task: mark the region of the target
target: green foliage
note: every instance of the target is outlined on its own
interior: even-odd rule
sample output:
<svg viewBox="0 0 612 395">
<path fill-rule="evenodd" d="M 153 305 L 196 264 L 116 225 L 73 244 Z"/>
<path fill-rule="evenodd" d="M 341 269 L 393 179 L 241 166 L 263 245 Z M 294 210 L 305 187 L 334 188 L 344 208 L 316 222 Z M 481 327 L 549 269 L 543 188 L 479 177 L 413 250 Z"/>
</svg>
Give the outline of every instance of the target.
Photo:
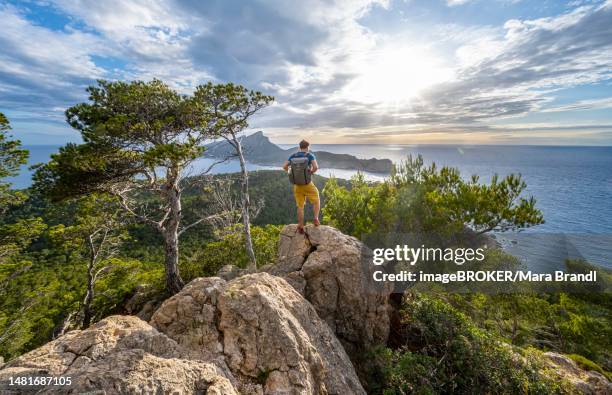
<svg viewBox="0 0 612 395">
<path fill-rule="evenodd" d="M 84 260 L 87 255 L 81 238 L 71 237 L 98 221 L 98 215 L 120 214 L 107 205 L 90 197 L 83 200 L 51 203 L 34 194 L 20 205 L 11 207 L 0 230 L 16 242 L 19 252 L 0 266 L 0 278 L 5 280 L 0 287 L 0 349 L 5 359 L 10 359 L 47 342 L 72 320 L 81 308 L 85 291 L 86 266 Z M 132 224 L 129 228 L 130 239 L 123 241 L 116 257 L 106 260 L 105 265 L 113 266 L 110 270 L 96 282 L 96 296 L 93 301 L 94 321 L 114 313 L 125 313 L 123 306 L 138 285 L 150 288 L 153 295 L 163 295 L 163 245 L 158 234 L 150 228 L 139 224 Z M 185 234 L 181 251 L 181 268 L 187 280 L 200 276 L 214 275 L 221 266 L 228 264 L 245 265 L 246 253 L 240 248 L 242 240 L 239 227 L 233 232 L 223 232 L 215 235 L 208 226 Z M 252 177 L 257 197 L 269 195 L 268 204 L 264 209 L 265 220 L 276 217 L 281 224 L 294 220 L 294 202 L 291 194 L 270 193 L 278 186 L 289 184 L 281 172 L 253 172 Z M 258 261 L 263 265 L 276 259 L 280 226 L 252 226 L 252 232 Z M 200 189 L 186 189 L 184 210 L 187 216 L 203 204 Z M 17 240 L 16 236 L 23 233 L 29 238 L 41 236 L 32 246 L 26 239 Z M 44 232 L 45 223 L 50 227 L 50 232 Z"/>
<path fill-rule="evenodd" d="M 377 347 L 366 354 L 364 362 L 367 367 L 367 389 L 369 393 L 374 394 L 394 395 L 395 394 L 437 394 L 435 386 L 439 383 L 435 382 L 435 376 L 436 360 L 428 356 L 400 350 L 395 351 L 385 347 Z"/>
<path fill-rule="evenodd" d="M 100 220 L 98 214 L 109 215 L 104 198 L 91 196 L 79 202 L 64 202 L 56 204 L 43 203 L 37 196 L 31 196 L 20 206 L 13 206 L 6 218 L 6 223 L 0 227 L 5 242 L 10 237 L 12 242 L 19 251 L 0 264 L 0 356 L 10 359 L 43 344 L 77 323 L 86 289 L 87 266 L 85 262 L 87 255 L 82 232 Z M 144 283 L 158 287 L 162 284 L 163 272 L 158 264 L 130 259 L 124 250 L 115 258 L 106 255 L 105 265 L 113 268 L 99 277 L 96 287 L 97 294 L 93 301 L 94 321 L 113 313 L 122 312 L 122 305 L 137 285 Z M 28 240 L 32 237 L 38 238 L 32 245 Z M 47 223 L 51 226 L 48 232 L 44 232 Z"/>
<path fill-rule="evenodd" d="M 64 262 L 60 271 L 56 265 L 61 262 L 61 258 L 41 255 L 37 255 L 26 268 L 24 268 L 2 287 L 0 299 L 0 352 L 2 357 L 9 359 L 43 344 L 52 338 L 57 328 L 61 325 L 65 311 L 73 311 L 81 296 L 75 292 L 76 286 L 75 276 L 79 274 L 79 268 Z M 45 261 L 40 260 L 44 257 Z"/>
<path fill-rule="evenodd" d="M 268 96 L 256 91 L 246 89 L 245 87 L 233 83 L 219 84 L 214 84 L 210 82 L 197 87 L 194 93 L 194 101 L 203 108 L 205 108 L 210 117 L 215 123 L 213 129 L 224 135 L 235 133 L 242 130 L 248 126 L 248 118 L 263 108 L 269 105 L 275 99 L 271 96 Z"/>
<path fill-rule="evenodd" d="M 384 200 L 390 199 L 388 185 L 384 183 L 373 184 L 366 182 L 363 174 L 359 173 L 351 179 L 350 189 L 340 187 L 335 179 L 330 179 L 326 184 L 322 192 L 326 200 L 323 212 L 323 221 L 351 235 L 360 235 L 371 232 L 376 228 L 378 223 L 384 223 L 384 219 L 380 222 L 376 220 L 388 212 L 389 202 Z"/>
<path fill-rule="evenodd" d="M 399 333 L 402 337 L 404 346 L 396 350 L 382 349 L 373 350 L 370 367 L 366 373 L 370 392 L 388 395 L 413 393 L 422 394 L 449 393 L 500 393 L 504 394 L 527 393 L 566 393 L 568 388 L 542 374 L 542 366 L 537 358 L 537 354 L 527 350 L 522 357 L 514 350 L 486 332 L 474 326 L 468 318 L 448 304 L 437 298 L 418 294 L 410 294 L 405 296 L 401 311 L 402 317 Z"/>
<path fill-rule="evenodd" d="M 91 193 L 102 192 L 110 192 L 115 185 L 128 182 L 133 178 L 144 171 L 143 155 L 135 151 L 120 150 L 110 146 L 88 143 L 79 145 L 70 143 L 60 148 L 58 154 L 51 154 L 51 159 L 48 163 L 37 166 L 33 178 L 34 184 L 32 188 L 54 201 L 59 201 L 81 197 Z"/>
<path fill-rule="evenodd" d="M 607 294 L 608 300 L 606 304 L 595 304 L 575 295 L 563 293 L 555 296 L 552 306 L 555 310 L 549 325 L 557 334 L 551 346 L 559 349 L 567 353 L 578 353 L 605 365 L 607 370 L 610 370 L 612 329 L 611 315 L 612 307 L 610 294 Z"/>
<path fill-rule="evenodd" d="M 234 84 L 207 84 L 197 87 L 194 96 L 181 95 L 159 80 L 126 82 L 99 80 L 98 85 L 87 88 L 90 102 L 76 105 L 66 111 L 67 122 L 80 132 L 85 143 L 79 145 L 69 144 L 54 155 L 49 163 L 40 167 L 34 179 L 37 187 L 56 199 L 79 196 L 94 191 L 118 192 L 115 188 L 139 175 L 149 183 L 141 183 L 140 188 L 152 185 L 154 190 L 160 188 L 168 178 L 177 176 L 191 162 L 202 155 L 206 139 L 219 137 L 224 129 L 246 126 L 249 117 L 270 103 L 273 98 Z M 159 168 L 165 169 L 158 175 Z"/>
<path fill-rule="evenodd" d="M 263 202 L 263 206 L 256 217 L 253 220 L 253 224 L 258 225 L 295 223 L 297 219 L 296 214 L 296 207 L 293 192 L 293 185 L 288 181 L 287 174 L 280 170 L 259 170 L 250 172 L 249 173 L 250 197 L 252 202 Z M 187 209 L 191 203 L 188 201 L 193 197 L 200 197 L 201 193 L 195 188 L 187 188 L 184 193 Z M 315 174 L 313 180 L 320 192 L 330 180 Z M 224 174 L 220 175 L 215 175 L 213 179 L 222 180 L 232 179 L 238 181 L 235 174 Z M 305 212 L 305 217 L 308 221 L 312 216 L 312 209 L 311 205 L 306 205 Z M 343 186 L 347 185 L 347 181 L 343 180 L 335 180 L 339 185 Z M 321 194 L 321 203 L 323 207 L 326 203 L 325 198 Z M 237 193 L 240 186 L 238 182 L 235 182 L 234 187 Z"/>
<path fill-rule="evenodd" d="M 71 217 L 65 219 L 63 223 L 52 227 L 49 231 L 49 237 L 58 247 L 75 252 L 82 256 L 89 254 L 89 237 L 95 238 L 96 235 L 104 236 L 109 243 L 109 247 L 123 241 L 128 236 L 122 231 L 126 224 L 123 220 L 122 212 L 115 198 L 107 195 L 92 194 L 71 203 Z"/>
<path fill-rule="evenodd" d="M 164 295 L 164 274 L 163 269 L 158 263 L 145 262 L 121 257 L 109 260 L 108 264 L 112 266 L 113 270 L 98 280 L 96 284 L 96 296 L 93 301 L 92 308 L 94 315 L 91 322 L 95 322 L 111 314 L 125 314 L 125 303 L 134 293 L 137 287 L 148 287 L 150 295 Z"/>
<path fill-rule="evenodd" d="M 97 86 L 88 86 L 89 102 L 77 104 L 66 111 L 67 122 L 81 133 L 84 144 L 68 144 L 52 157 L 50 163 L 39 166 L 34 177 L 34 186 L 36 190 L 56 201 L 81 197 L 93 193 L 106 193 L 116 196 L 126 214 L 151 227 L 163 236 L 167 289 L 173 293 L 179 292 L 184 283 L 179 273 L 179 236 L 186 230 L 203 221 L 206 215 L 189 225 L 183 225 L 182 192 L 185 187 L 184 171 L 189 164 L 202 155 L 205 141 L 244 129 L 250 117 L 271 102 L 273 98 L 234 84 L 208 84 L 197 87 L 194 96 L 180 94 L 159 80 L 124 82 L 99 80 Z"/>
<path fill-rule="evenodd" d="M 0 285 L 4 277 L 1 273 L 6 271 L 10 264 L 17 256 L 21 252 L 30 245 L 30 243 L 42 233 L 46 227 L 41 218 L 27 218 L 20 219 L 15 222 L 0 226 Z"/>
<path fill-rule="evenodd" d="M 121 210 L 115 197 L 96 194 L 92 194 L 74 202 L 74 213 L 67 225 L 60 224 L 49 229 L 48 236 L 51 241 L 58 249 L 70 255 L 72 260 L 83 263 L 87 268 L 86 275 L 83 279 L 87 289 L 82 306 L 82 319 L 79 317 L 83 327 L 88 327 L 93 316 L 92 305 L 98 281 L 113 271 L 125 265 L 121 259 L 114 258 L 119 252 L 121 244 L 128 238 Z"/>
<path fill-rule="evenodd" d="M 100 256 L 111 256 L 114 251 L 127 237 L 124 229 L 126 224 L 123 218 L 122 212 L 115 198 L 107 195 L 92 194 L 70 203 L 63 208 L 68 208 L 67 213 L 65 209 L 55 215 L 70 214 L 61 224 L 56 225 L 49 229 L 49 239 L 61 250 L 77 254 L 80 259 L 90 259 L 92 243 L 98 245 L 100 241 L 104 240 L 103 250 L 92 251 Z"/>
<path fill-rule="evenodd" d="M 494 231 L 504 231 L 523 228 L 543 223 L 542 213 L 535 207 L 535 198 L 526 199 L 520 196 L 527 186 L 520 176 L 510 175 L 500 180 L 498 176 L 494 176 L 489 184 L 481 184 L 477 176 L 473 176 L 467 181 L 463 179 L 457 169 L 446 167 L 439 168 L 434 164 L 428 167 L 424 166 L 422 156 L 416 158 L 408 157 L 407 161 L 395 166 L 389 179 L 381 183 L 367 183 L 360 173 L 352 178 L 350 189 L 340 187 L 334 182 L 328 182 L 323 192 L 328 202 L 323 210 L 324 221 L 350 234 L 359 237 L 365 234 L 377 232 L 435 232 L 449 234 L 457 233 L 468 227 L 478 234 Z"/>
<path fill-rule="evenodd" d="M 84 279 L 86 274 L 84 265 L 52 250 L 45 250 L 28 256 L 29 264 L 10 277 L 10 281 L 0 288 L 0 356 L 9 360 L 46 343 L 66 329 L 71 327 L 71 323 L 80 309 L 85 291 Z M 95 314 L 93 318 L 96 321 L 110 314 L 123 313 L 122 306 L 124 302 L 133 292 L 135 287 L 140 284 L 150 284 L 157 288 L 163 288 L 163 271 L 159 265 L 125 259 L 112 261 L 116 268 L 109 275 L 101 278 L 97 285 L 97 295 L 93 303 Z"/>
<path fill-rule="evenodd" d="M 486 295 L 481 293 L 445 295 L 445 299 L 456 308 L 466 314 L 478 326 L 514 345 L 524 347 L 531 346 L 546 350 L 550 350 L 567 354 L 579 354 L 602 366 L 606 370 L 611 370 L 612 330 L 612 294 L 607 290 L 609 274 L 605 269 L 597 268 L 599 278 L 605 280 L 595 285 L 572 285 L 560 284 L 557 289 L 549 289 L 547 294 L 527 289 L 520 293 Z M 566 261 L 566 272 L 582 272 L 586 270 L 596 270 L 593 266 L 577 261 Z"/>
<path fill-rule="evenodd" d="M 23 195 L 10 190 L 10 183 L 3 181 L 7 177 L 16 175 L 21 165 L 26 164 L 29 153 L 27 150 L 21 148 L 21 142 L 18 140 L 12 140 L 9 134 L 11 128 L 10 123 L 4 114 L 0 112 L 0 214 L 4 213 L 7 206 L 18 203 L 24 199 Z"/>
<path fill-rule="evenodd" d="M 395 349 L 380 348 L 365 356 L 367 363 L 363 376 L 367 378 L 370 394 L 427 393 L 563 393 L 564 384 L 551 382 L 543 372 L 539 354 L 528 346 L 578 354 L 574 358 L 587 369 L 609 371 L 610 301 L 599 293 L 577 293 L 573 289 L 553 294 L 530 293 L 511 295 L 455 294 L 436 297 L 414 294 L 403 303 L 401 323 L 394 333 Z M 73 201 L 51 203 L 39 195 L 32 195 L 20 205 L 11 207 L 2 220 L 0 235 L 22 236 L 11 241 L 19 252 L 0 265 L 0 333 L 0 354 L 7 360 L 43 344 L 62 331 L 83 302 L 86 250 L 77 235 L 108 213 L 120 215 L 104 203 L 88 202 L 83 207 Z M 395 172 L 393 182 L 369 183 L 359 176 L 350 183 L 314 176 L 316 186 L 327 191 L 322 195 L 328 222 L 352 234 L 383 230 L 437 229 L 443 224 L 485 229 L 502 217 L 499 229 L 511 223 L 522 227 L 521 217 L 504 214 L 499 217 L 488 215 L 509 201 L 503 196 L 471 223 L 463 216 L 470 206 L 457 201 L 457 196 L 483 199 L 491 193 L 509 196 L 522 186 L 514 179 L 504 184 L 499 180 L 475 192 L 461 189 L 458 174 L 451 170 L 427 172 L 417 163 Z M 96 282 L 96 296 L 93 301 L 94 321 L 114 313 L 125 313 L 124 306 L 138 287 L 144 286 L 157 296 L 163 294 L 163 240 L 153 228 L 133 223 L 129 228 L 130 240 L 125 240 L 115 255 L 105 261 L 114 268 Z M 90 195 L 93 190 L 75 184 L 85 169 L 91 178 L 109 176 L 112 180 L 100 180 L 105 185 L 125 177 L 131 181 L 133 172 L 156 161 L 171 161 L 189 156 L 189 151 L 172 145 L 161 145 L 146 158 L 139 153 L 96 145 L 65 146 L 68 153 L 57 158 L 54 165 L 62 168 L 68 188 L 84 188 L 78 194 Z M 251 199 L 266 201 L 252 228 L 254 247 L 258 263 L 263 266 L 276 260 L 280 226 L 270 225 L 295 222 L 295 206 L 290 185 L 282 171 L 256 171 L 250 175 Z M 186 280 L 215 274 L 226 263 L 244 267 L 248 261 L 240 225 L 214 232 L 212 227 L 202 224 L 182 237 L 180 268 Z M 191 178 L 183 190 L 183 219 L 190 223 L 197 219 L 197 213 L 209 204 L 208 198 L 196 180 Z M 483 267 L 496 267 L 509 262 L 501 252 L 489 251 Z M 130 196 L 142 206 L 155 207 L 156 195 L 144 192 Z M 582 262 L 570 262 L 573 271 L 590 270 Z M 62 194 L 62 183 L 54 183 Z M 233 175 L 222 175 L 215 178 L 229 178 Z M 262 380 L 268 372 L 261 372 Z"/>
<path fill-rule="evenodd" d="M 15 208 L 27 198 L 27 194 L 17 191 L 12 191 L 9 183 L 5 182 L 4 178 L 16 175 L 21 165 L 25 164 L 29 155 L 28 151 L 20 148 L 21 144 L 19 140 L 12 140 L 8 133 L 11 129 L 9 121 L 4 114 L 0 113 L 0 214 L 3 218 L 0 222 L 0 287 L 4 286 L 9 277 L 24 270 L 29 266 L 30 262 L 25 259 L 21 259 L 19 255 L 46 227 L 40 218 L 24 217 L 11 222 L 6 222 L 4 218 L 9 210 Z"/>
<path fill-rule="evenodd" d="M 184 272 L 187 279 L 192 279 L 198 277 L 215 275 L 221 267 L 230 264 L 243 268 L 247 267 L 249 260 L 244 245 L 244 237 L 241 224 L 216 232 L 216 239 L 207 243 L 204 247 L 193 251 L 193 255 L 185 257 L 181 268 Z M 252 226 L 251 231 L 254 249 L 258 266 L 263 266 L 275 262 L 277 257 L 279 237 L 282 227 L 275 225 L 266 225 L 264 226 Z"/>
<path fill-rule="evenodd" d="M 156 169 L 163 167 L 167 171 L 159 178 L 169 177 L 171 170 L 178 171 L 201 154 L 203 141 L 215 135 L 207 126 L 211 116 L 196 105 L 193 99 L 179 94 L 158 79 L 147 83 L 141 81 L 129 82 L 98 81 L 98 85 L 87 88 L 90 102 L 76 105 L 66 111 L 67 122 L 81 133 L 84 144 L 69 144 L 61 149 L 59 153 L 52 156 L 52 160 L 38 169 L 34 179 L 36 187 L 55 199 L 62 199 L 76 197 L 95 191 L 117 193 L 117 188 L 139 176 L 154 184 L 154 188 L 159 188 L 164 181 L 157 179 Z"/>
</svg>

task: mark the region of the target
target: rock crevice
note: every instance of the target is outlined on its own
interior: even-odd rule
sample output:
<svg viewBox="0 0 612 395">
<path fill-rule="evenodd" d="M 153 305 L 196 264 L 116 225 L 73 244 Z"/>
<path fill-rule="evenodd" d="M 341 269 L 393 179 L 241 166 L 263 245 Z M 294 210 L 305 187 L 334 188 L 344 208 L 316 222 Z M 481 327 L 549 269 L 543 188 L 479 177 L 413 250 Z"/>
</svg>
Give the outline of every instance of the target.
<svg viewBox="0 0 612 395">
<path fill-rule="evenodd" d="M 389 301 L 393 286 L 385 283 L 377 283 L 372 280 L 373 267 L 371 263 L 372 253 L 363 243 L 353 237 L 345 235 L 336 229 L 326 226 L 306 226 L 304 234 L 298 233 L 296 224 L 283 227 L 279 243 L 279 258 L 277 264 L 266 269 L 272 274 L 282 277 L 312 304 L 320 317 L 325 321 L 338 337 L 351 357 L 356 358 L 363 349 L 380 344 L 385 344 L 389 335 L 391 308 Z"/>
</svg>

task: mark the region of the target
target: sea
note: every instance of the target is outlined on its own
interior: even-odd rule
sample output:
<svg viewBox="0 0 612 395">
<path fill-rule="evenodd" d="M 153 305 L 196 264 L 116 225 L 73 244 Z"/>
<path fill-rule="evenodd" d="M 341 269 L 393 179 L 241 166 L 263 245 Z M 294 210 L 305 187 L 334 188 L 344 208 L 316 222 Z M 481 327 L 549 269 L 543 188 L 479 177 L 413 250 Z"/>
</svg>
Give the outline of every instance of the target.
<svg viewBox="0 0 612 395">
<path fill-rule="evenodd" d="M 438 165 L 457 167 L 465 178 L 477 174 L 483 182 L 488 182 L 494 174 L 504 176 L 512 173 L 521 174 L 527 185 L 525 196 L 534 196 L 537 201 L 536 206 L 543 212 L 545 223 L 519 232 L 506 232 L 494 235 L 505 249 L 525 262 L 530 269 L 543 272 L 559 269 L 565 258 L 579 258 L 612 270 L 612 147 L 554 146 L 438 145 L 419 145 L 377 144 L 363 145 L 334 144 L 330 145 L 312 145 L 310 149 L 350 154 L 360 158 L 387 158 L 397 163 L 411 156 L 421 155 L 427 164 L 434 162 Z M 26 146 L 30 151 L 29 165 L 47 161 L 51 153 L 57 152 L 58 146 Z M 18 176 L 10 180 L 16 188 L 27 188 L 31 183 L 31 171 L 25 165 Z M 324 163 L 320 163 L 321 169 L 318 174 L 340 178 L 350 178 L 356 171 L 326 168 Z M 239 166 L 235 160 L 215 166 L 212 173 L 227 173 L 239 171 Z M 188 173 L 197 174 L 212 163 L 211 159 L 202 158 L 195 162 Z M 282 164 L 277 167 L 249 164 L 249 170 L 270 169 L 279 169 Z M 385 179 L 383 174 L 365 173 L 366 178 L 373 181 Z M 279 145 L 287 150 L 292 145 Z"/>
</svg>

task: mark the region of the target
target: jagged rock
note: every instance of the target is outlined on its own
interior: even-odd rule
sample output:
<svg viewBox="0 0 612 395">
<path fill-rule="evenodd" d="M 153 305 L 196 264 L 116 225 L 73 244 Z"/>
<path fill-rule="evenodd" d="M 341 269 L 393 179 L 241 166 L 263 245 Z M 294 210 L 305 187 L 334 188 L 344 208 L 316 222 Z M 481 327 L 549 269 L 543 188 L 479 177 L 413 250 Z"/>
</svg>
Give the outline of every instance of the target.
<svg viewBox="0 0 612 395">
<path fill-rule="evenodd" d="M 349 354 L 354 357 L 363 349 L 378 344 L 385 344 L 389 335 L 391 306 L 388 301 L 393 288 L 390 283 L 375 283 L 372 278 L 373 268 L 370 250 L 356 238 L 345 235 L 336 229 L 328 226 L 306 226 L 304 234 L 297 233 L 297 225 L 289 225 L 284 227 L 280 235 L 278 264 L 266 270 L 271 273 L 284 278 L 313 305 L 320 317 L 325 320 L 342 342 Z"/>
<path fill-rule="evenodd" d="M 612 384 L 605 376 L 598 372 L 584 370 L 577 365 L 575 361 L 564 355 L 552 352 L 543 353 L 550 367 L 554 369 L 555 373 L 561 378 L 572 384 L 574 388 L 584 394 L 591 395 L 596 395 L 603 394 L 608 395 L 612 394 Z"/>
<path fill-rule="evenodd" d="M 156 311 L 151 320 L 151 324 L 184 347 L 198 353 L 201 359 L 212 361 L 225 361 L 238 382 L 241 393 L 287 394 L 365 394 L 353 367 L 341 344 L 330 329 L 318 316 L 314 308 L 283 279 L 263 273 L 242 276 L 228 282 L 220 278 L 202 278 L 194 280 L 180 292 L 168 300 Z"/>
<path fill-rule="evenodd" d="M 7 386 L 11 377 L 70 376 L 71 386 L 35 389 L 41 393 L 78 393 L 123 394 L 134 393 L 281 394 L 365 394 L 347 354 L 327 324 L 318 317 L 314 308 L 282 278 L 265 273 L 240 276 L 229 282 L 217 277 L 195 279 L 177 294 L 163 303 L 153 316 L 150 324 L 134 316 L 111 316 L 93 325 L 89 329 L 72 331 L 47 344 L 8 363 L 0 371 L 0 394 L 23 393 L 26 389 Z"/>
<path fill-rule="evenodd" d="M 189 353 L 174 341 L 137 317 L 129 316 L 111 316 L 93 325 L 89 329 L 71 331 L 63 336 L 8 363 L 0 371 L 0 394 L 24 393 L 26 389 L 8 386 L 10 377 L 21 377 L 62 376 L 71 378 L 71 386 L 38 387 L 41 394 L 52 393 L 74 394 L 87 392 L 103 394 L 162 393 L 190 394 L 199 392 L 210 394 L 236 394 L 230 374 L 214 364 L 205 361 L 184 359 Z"/>
</svg>

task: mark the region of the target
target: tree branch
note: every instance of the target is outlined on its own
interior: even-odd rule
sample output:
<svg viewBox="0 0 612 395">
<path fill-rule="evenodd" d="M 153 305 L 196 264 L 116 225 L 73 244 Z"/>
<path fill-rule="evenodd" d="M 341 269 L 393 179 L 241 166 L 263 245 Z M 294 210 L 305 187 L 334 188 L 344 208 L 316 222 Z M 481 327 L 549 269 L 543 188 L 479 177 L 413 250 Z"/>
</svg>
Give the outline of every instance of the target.
<svg viewBox="0 0 612 395">
<path fill-rule="evenodd" d="M 223 218 L 228 213 L 221 213 L 219 214 L 215 214 L 205 217 L 201 218 L 194 222 L 182 228 L 178 233 L 178 237 L 179 237 L 185 232 L 189 229 L 202 223 L 206 221 L 210 221 L 219 218 Z"/>
<path fill-rule="evenodd" d="M 119 198 L 119 202 L 122 208 L 128 212 L 128 213 L 136 218 L 141 222 L 148 224 L 152 226 L 158 230 L 162 230 L 162 223 L 153 220 L 145 216 L 139 214 L 132 209 L 129 205 L 126 198 L 123 194 L 119 193 L 114 194 Z M 166 216 L 169 211 L 170 210 L 166 209 Z"/>
<path fill-rule="evenodd" d="M 216 161 L 211 164 L 207 169 L 202 172 L 201 171 L 200 175 L 208 174 L 216 165 L 229 161 L 232 156 L 228 156 L 224 158 Z"/>
</svg>

